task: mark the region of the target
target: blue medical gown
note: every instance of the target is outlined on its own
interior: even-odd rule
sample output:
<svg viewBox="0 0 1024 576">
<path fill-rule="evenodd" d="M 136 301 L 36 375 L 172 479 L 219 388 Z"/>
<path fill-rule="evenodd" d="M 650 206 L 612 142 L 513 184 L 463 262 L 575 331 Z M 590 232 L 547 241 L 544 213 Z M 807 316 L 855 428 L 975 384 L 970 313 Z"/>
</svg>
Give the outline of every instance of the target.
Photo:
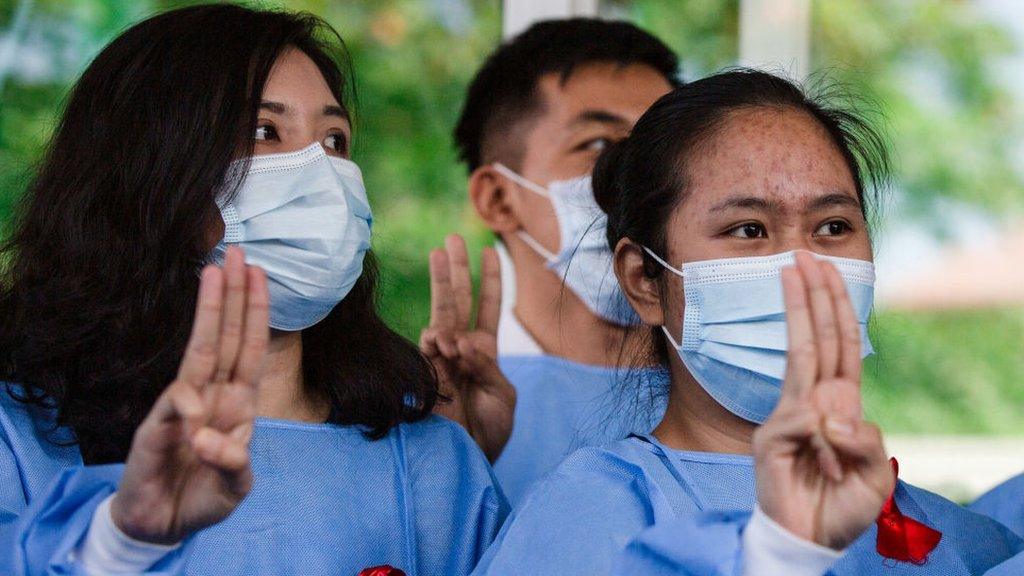
<svg viewBox="0 0 1024 576">
<path fill-rule="evenodd" d="M 663 415 L 665 394 L 668 387 L 668 375 L 664 369 L 624 369 L 580 364 L 553 356 L 537 355 L 533 356 L 504 356 L 499 358 L 499 366 L 517 391 L 514 425 L 509 441 L 494 466 L 495 472 L 508 499 L 515 507 L 535 481 L 552 471 L 575 449 L 623 439 L 631 433 L 650 431 Z"/>
<path fill-rule="evenodd" d="M 23 393 L 20 387 L 0 383 L 0 537 L 9 528 L 30 502 L 45 492 L 53 479 L 63 471 L 83 464 L 77 446 L 72 445 L 73 437 L 66 429 L 57 428 L 54 411 L 33 406 L 14 400 L 8 390 L 19 395 Z"/>
<path fill-rule="evenodd" d="M 985 573 L 985 576 L 1019 576 L 1024 575 L 1024 553 L 1022 553 L 997 566 L 991 570 Z"/>
<path fill-rule="evenodd" d="M 1006 481 L 978 498 L 970 507 L 972 511 L 983 514 L 1000 522 L 1024 538 L 1024 473 Z M 1024 575 L 1024 569 L 1019 573 Z"/>
<path fill-rule="evenodd" d="M 251 492 L 227 519 L 190 537 L 184 546 L 155 565 L 150 574 L 315 574 L 353 576 L 371 566 L 389 564 L 413 575 L 468 574 L 493 539 L 508 511 L 507 504 L 479 448 L 458 425 L 437 416 L 420 422 L 395 426 L 384 439 L 369 442 L 356 427 L 257 419 L 251 449 L 255 483 Z M 123 465 L 66 468 L 46 492 L 37 496 L 13 527 L 0 562 L 0 575 L 76 573 L 67 556 L 84 536 L 94 509 L 116 488 Z M 44 453 L 27 456 L 42 459 Z"/>
<path fill-rule="evenodd" d="M 748 456 L 670 450 L 648 437 L 631 438 L 602 447 L 583 448 L 568 458 L 552 475 L 539 482 L 512 515 L 474 573 L 478 575 L 632 575 L 683 574 L 704 576 L 740 574 L 740 536 L 755 502 L 754 460 Z M 886 574 L 979 574 L 1024 549 L 1024 542 L 996 522 L 970 512 L 938 496 L 900 482 L 895 497 L 903 512 L 943 532 L 943 539 L 923 567 L 884 559 L 875 552 L 875 528 L 864 534 L 833 569 L 836 575 Z"/>
</svg>

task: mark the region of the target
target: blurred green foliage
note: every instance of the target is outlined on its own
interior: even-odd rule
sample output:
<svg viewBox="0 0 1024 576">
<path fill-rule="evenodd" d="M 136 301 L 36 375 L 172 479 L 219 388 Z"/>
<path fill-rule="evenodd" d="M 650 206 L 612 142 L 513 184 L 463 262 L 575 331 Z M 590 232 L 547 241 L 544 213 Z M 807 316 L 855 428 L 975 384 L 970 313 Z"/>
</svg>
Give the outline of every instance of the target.
<svg viewBox="0 0 1024 576">
<path fill-rule="evenodd" d="M 492 238 L 475 219 L 465 200 L 465 169 L 457 163 L 450 136 L 467 85 L 476 68 L 501 39 L 499 0 L 290 0 L 266 5 L 313 12 L 326 18 L 344 36 L 354 63 L 358 97 L 355 119 L 354 158 L 363 169 L 375 215 L 374 245 L 383 267 L 382 311 L 393 326 L 414 340 L 428 319 L 429 293 L 426 253 L 453 230 L 465 234 L 474 253 Z M 935 198 L 956 198 L 998 213 L 1019 213 L 1024 206 L 1022 174 L 1012 156 L 1021 136 L 1020 106 L 997 75 L 997 59 L 1018 50 L 1007 33 L 982 17 L 974 3 L 951 0 L 820 0 L 813 3 L 813 66 L 829 68 L 829 75 L 875 101 L 888 118 L 899 165 L 896 182 L 921 215 L 928 216 Z M 876 348 L 883 352 L 869 363 L 865 393 L 869 413 L 892 431 L 1024 432 L 1024 315 L 1019 311 L 919 314 L 881 313 L 876 320 Z M 0 33 L 11 34 L 19 7 L 29 7 L 13 69 L 0 72 L 0 233 L 50 135 L 70 85 L 95 54 L 120 31 L 149 14 L 194 2 L 159 0 L 0 0 Z M 628 18 L 658 35 L 681 54 L 685 78 L 693 78 L 736 62 L 738 1 L 670 0 L 603 1 L 602 13 Z"/>
<path fill-rule="evenodd" d="M 1024 308 L 969 312 L 906 312 L 884 311 L 875 314 L 869 331 L 877 353 L 866 361 L 863 388 L 866 415 L 888 432 L 960 434 L 975 433 L 1024 434 Z"/>
</svg>

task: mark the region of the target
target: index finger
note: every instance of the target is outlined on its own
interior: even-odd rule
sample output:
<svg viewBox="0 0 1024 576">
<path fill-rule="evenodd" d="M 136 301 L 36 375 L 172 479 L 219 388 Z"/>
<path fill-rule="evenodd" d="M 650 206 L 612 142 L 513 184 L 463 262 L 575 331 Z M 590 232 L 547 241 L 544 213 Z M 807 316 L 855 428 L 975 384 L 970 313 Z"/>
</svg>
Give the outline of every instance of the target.
<svg viewBox="0 0 1024 576">
<path fill-rule="evenodd" d="M 788 346 L 785 382 L 783 388 L 783 395 L 798 398 L 805 397 L 813 387 L 817 371 L 817 353 L 808 301 L 807 288 L 800 272 L 794 266 L 788 266 L 782 269 L 781 276 L 784 296 Z"/>
<path fill-rule="evenodd" d="M 481 279 L 480 298 L 477 315 L 477 329 L 496 336 L 500 317 L 502 290 L 501 281 L 500 260 L 496 251 L 492 248 L 485 248 L 481 255 Z"/>
<path fill-rule="evenodd" d="M 218 351 L 223 304 L 224 274 L 218 267 L 211 265 L 202 270 L 199 292 L 192 331 L 178 374 L 178 379 L 196 387 L 200 387 L 208 383 L 214 375 L 218 358 Z"/>
<path fill-rule="evenodd" d="M 443 250 L 437 249 L 430 252 L 429 260 L 431 284 L 431 312 L 430 327 L 454 331 L 457 326 L 457 315 L 450 275 L 450 271 L 447 253 Z"/>
<path fill-rule="evenodd" d="M 242 337 L 247 291 L 247 273 L 242 250 L 236 246 L 229 246 L 226 253 L 223 269 L 226 287 L 222 316 L 218 364 L 214 378 L 214 382 L 224 382 L 228 380 L 236 363 Z"/>
</svg>

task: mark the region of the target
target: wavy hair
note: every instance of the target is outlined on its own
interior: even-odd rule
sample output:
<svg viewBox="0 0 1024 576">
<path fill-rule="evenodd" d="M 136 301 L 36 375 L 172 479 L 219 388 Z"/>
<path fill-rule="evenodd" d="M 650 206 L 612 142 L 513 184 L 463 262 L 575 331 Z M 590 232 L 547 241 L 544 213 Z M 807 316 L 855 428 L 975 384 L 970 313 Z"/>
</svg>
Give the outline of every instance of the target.
<svg viewBox="0 0 1024 576">
<path fill-rule="evenodd" d="M 134 430 L 175 375 L 190 331 L 201 267 L 208 259 L 210 234 L 219 217 L 214 198 L 228 186 L 231 162 L 251 156 L 261 94 L 273 63 L 285 48 L 297 47 L 314 61 L 340 104 L 349 107 L 353 94 L 348 56 L 339 34 L 315 16 L 224 5 L 202 5 L 162 13 L 135 25 L 109 44 L 87 68 L 71 93 L 56 132 L 16 213 L 13 231 L 0 250 L 0 379 L 20 385 L 7 390 L 18 400 L 56 412 L 58 425 L 71 428 L 87 463 L 117 462 L 126 457 Z M 426 418 L 439 396 L 435 372 L 417 348 L 388 328 L 375 311 L 376 265 L 371 253 L 356 286 L 323 322 L 303 332 L 303 376 L 310 396 L 331 404 L 332 422 L 362 426 L 371 438 L 383 437 L 394 424 Z"/>
</svg>

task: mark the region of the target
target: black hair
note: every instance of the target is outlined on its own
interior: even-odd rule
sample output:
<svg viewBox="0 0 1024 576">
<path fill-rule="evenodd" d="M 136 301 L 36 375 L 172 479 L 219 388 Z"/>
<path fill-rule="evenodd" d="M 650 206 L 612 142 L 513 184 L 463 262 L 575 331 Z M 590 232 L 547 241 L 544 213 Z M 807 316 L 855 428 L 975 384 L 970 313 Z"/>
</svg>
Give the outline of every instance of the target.
<svg viewBox="0 0 1024 576">
<path fill-rule="evenodd" d="M 228 174 L 233 161 L 252 156 L 261 93 L 273 65 L 284 49 L 297 47 L 315 62 L 338 102 L 348 109 L 352 95 L 347 53 L 339 34 L 315 16 L 224 5 L 202 5 L 165 12 L 134 25 L 108 45 L 88 67 L 72 91 L 55 134 L 27 192 L 18 205 L 13 233 L 0 249 L 0 380 L 20 384 L 14 398 L 56 413 L 58 425 L 70 427 L 88 464 L 124 460 L 135 429 L 176 373 L 190 331 L 201 267 L 209 257 L 209 234 L 217 222 L 216 196 L 238 184 Z M 302 333 L 304 383 L 311 396 L 331 405 L 332 422 L 362 425 L 371 438 L 381 437 L 397 423 L 428 416 L 439 394 L 434 370 L 416 348 L 387 327 L 376 314 L 376 261 L 369 253 L 356 286 L 325 320 Z"/>
<path fill-rule="evenodd" d="M 503 44 L 489 56 L 472 81 L 454 135 L 460 158 L 471 172 L 486 162 L 499 159 L 515 170 L 522 158 L 522 128 L 531 122 L 544 105 L 538 91 L 538 80 L 547 74 L 558 73 L 564 85 L 577 68 L 588 64 L 610 62 L 625 66 L 635 64 L 647 65 L 662 74 L 671 86 L 678 86 L 679 61 L 675 53 L 657 38 L 630 23 L 589 18 L 574 18 L 539 22 Z"/>
<path fill-rule="evenodd" d="M 673 211 L 689 194 L 688 161 L 722 127 L 734 111 L 759 107 L 796 110 L 807 114 L 824 128 L 844 159 L 852 175 L 865 218 L 869 221 L 878 203 L 877 195 L 889 183 L 890 163 L 886 140 L 866 114 L 871 106 L 853 107 L 852 103 L 869 104 L 866 100 L 856 100 L 841 86 L 819 79 L 820 88 L 812 95 L 791 81 L 765 72 L 748 69 L 733 69 L 686 84 L 661 97 L 639 120 L 628 137 L 610 146 L 598 159 L 593 176 L 595 198 L 607 216 L 607 240 L 613 251 L 623 237 L 664 257 L 666 249 L 667 222 Z M 649 278 L 660 277 L 663 268 L 644 251 L 644 271 Z M 667 350 L 662 338 L 654 337 L 655 351 L 662 360 Z"/>
</svg>

